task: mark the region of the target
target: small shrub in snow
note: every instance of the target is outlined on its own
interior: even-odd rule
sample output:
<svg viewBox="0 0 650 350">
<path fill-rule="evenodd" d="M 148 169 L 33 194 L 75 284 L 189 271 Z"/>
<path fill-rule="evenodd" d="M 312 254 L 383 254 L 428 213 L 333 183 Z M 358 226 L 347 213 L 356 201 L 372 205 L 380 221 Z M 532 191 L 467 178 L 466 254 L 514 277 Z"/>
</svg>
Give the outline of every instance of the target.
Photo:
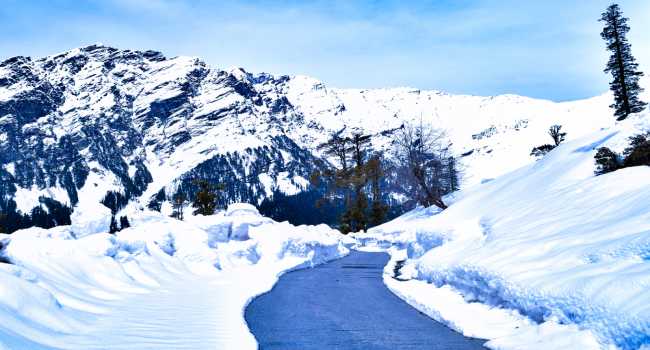
<svg viewBox="0 0 650 350">
<path fill-rule="evenodd" d="M 645 134 L 641 134 L 630 137 L 630 144 L 624 151 L 622 157 L 607 147 L 600 147 L 594 157 L 596 161 L 596 175 L 602 175 L 622 168 L 638 166 L 650 166 L 650 133 Z"/>
<path fill-rule="evenodd" d="M 532 148 L 530 155 L 540 158 L 544 156 L 549 152 L 561 144 L 565 140 L 566 136 L 566 132 L 561 131 L 562 125 L 553 125 L 549 128 L 548 133 L 553 140 L 554 144 L 546 144 L 536 147 Z"/>
<path fill-rule="evenodd" d="M 554 125 L 549 128 L 549 134 L 552 138 L 554 142 L 555 146 L 559 146 L 565 139 L 566 135 L 566 132 L 562 132 L 561 130 L 562 126 L 560 125 Z"/>
<path fill-rule="evenodd" d="M 624 150 L 624 154 L 625 158 L 624 163 L 624 167 L 640 166 L 645 165 L 650 165 L 650 134 L 639 134 L 641 135 L 636 135 L 630 138 L 630 146 Z"/>
<path fill-rule="evenodd" d="M 596 165 L 596 169 L 595 174 L 600 175 L 615 171 L 621 167 L 619 155 L 610 149 L 606 147 L 600 147 L 595 155 Z"/>
<path fill-rule="evenodd" d="M 540 158 L 544 156 L 549 152 L 555 148 L 557 146 L 555 146 L 548 144 L 543 144 L 545 145 L 535 147 L 532 149 L 530 155 Z"/>
</svg>

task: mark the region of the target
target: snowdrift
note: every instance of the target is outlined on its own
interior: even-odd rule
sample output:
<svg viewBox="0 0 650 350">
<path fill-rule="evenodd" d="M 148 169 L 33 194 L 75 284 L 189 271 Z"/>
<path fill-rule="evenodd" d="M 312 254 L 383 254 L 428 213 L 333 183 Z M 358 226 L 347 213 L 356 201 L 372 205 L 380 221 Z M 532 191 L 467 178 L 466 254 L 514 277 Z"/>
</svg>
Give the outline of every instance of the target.
<svg viewBox="0 0 650 350">
<path fill-rule="evenodd" d="M 104 218 L 77 216 L 73 225 L 59 227 L 48 230 L 33 228 L 0 237 L 3 257 L 13 264 L 0 264 L 0 349 L 135 349 L 192 349 L 203 348 L 254 349 L 258 346 L 243 320 L 243 309 L 253 297 L 270 289 L 281 273 L 290 269 L 318 264 L 347 254 L 341 234 L 327 226 L 298 227 L 264 218 L 250 205 L 236 204 L 226 211 L 210 217 L 191 217 L 183 222 L 153 212 L 133 210 L 128 213 L 132 226 L 114 235 L 104 232 L 96 233 L 104 224 Z"/>
<path fill-rule="evenodd" d="M 488 345 L 493 348 L 605 348 L 638 349 L 650 344 L 650 214 L 650 167 L 635 167 L 596 177 L 593 157 L 598 147 L 606 146 L 619 151 L 626 147 L 628 137 L 648 129 L 648 115 L 640 115 L 610 129 L 605 129 L 559 147 L 538 162 L 461 193 L 454 204 L 437 216 L 420 209 L 357 237 L 363 245 L 380 247 L 393 246 L 394 257 L 407 259 L 399 277 L 410 282 L 399 282 L 391 278 L 387 283 L 397 294 L 429 314 L 472 336 L 493 339 Z M 492 319 L 491 326 L 473 327 L 480 315 L 488 315 L 490 310 L 503 315 Z M 522 327 L 522 323 L 543 325 L 534 331 L 529 327 Z M 455 313 L 449 309 L 450 305 L 459 305 Z M 460 295 L 464 298 L 464 303 L 454 299 Z M 537 338 L 548 340 L 535 345 Z"/>
</svg>

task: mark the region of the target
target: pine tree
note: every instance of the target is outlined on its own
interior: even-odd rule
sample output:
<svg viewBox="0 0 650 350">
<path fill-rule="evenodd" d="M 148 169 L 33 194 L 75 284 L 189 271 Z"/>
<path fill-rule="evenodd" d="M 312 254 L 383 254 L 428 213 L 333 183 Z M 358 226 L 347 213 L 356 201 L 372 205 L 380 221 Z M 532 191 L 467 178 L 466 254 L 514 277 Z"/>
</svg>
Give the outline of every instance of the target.
<svg viewBox="0 0 650 350">
<path fill-rule="evenodd" d="M 343 233 L 349 233 L 352 229 L 351 215 L 348 210 L 352 204 L 352 191 L 349 180 L 351 175 L 351 170 L 349 164 L 350 158 L 349 154 L 350 146 L 350 138 L 341 136 L 340 132 L 332 134 L 328 140 L 324 144 L 319 145 L 317 149 L 322 151 L 325 155 L 333 157 L 338 160 L 338 165 L 332 168 L 323 166 L 324 170 L 315 172 L 312 176 L 312 184 L 320 182 L 323 178 L 328 185 L 328 189 L 323 198 L 316 205 L 320 207 L 324 201 L 330 201 L 342 193 L 345 210 L 341 215 L 339 229 Z"/>
<path fill-rule="evenodd" d="M 367 219 L 368 199 L 364 189 L 368 182 L 368 178 L 365 165 L 367 152 L 367 149 L 370 143 L 370 135 L 364 135 L 357 133 L 352 136 L 351 141 L 351 145 L 350 149 L 355 165 L 350 178 L 349 178 L 354 190 L 354 200 L 348 209 L 350 213 L 350 217 L 352 221 L 352 226 L 351 228 L 354 232 L 367 229 L 368 220 Z"/>
<path fill-rule="evenodd" d="M 381 181 L 385 175 L 385 171 L 382 165 L 381 158 L 378 156 L 374 156 L 366 163 L 367 175 L 371 184 L 372 202 L 370 208 L 369 218 L 368 221 L 371 226 L 376 226 L 382 224 L 385 220 L 388 210 L 388 206 L 383 202 L 381 187 Z"/>
<path fill-rule="evenodd" d="M 224 186 L 220 185 L 215 186 L 204 180 L 195 180 L 194 183 L 199 187 L 199 191 L 196 194 L 192 205 L 195 209 L 194 214 L 196 215 L 198 214 L 207 216 L 215 214 L 216 206 L 217 195 L 216 190 L 222 190 Z"/>
<path fill-rule="evenodd" d="M 625 119 L 631 114 L 640 112 L 644 110 L 647 104 L 639 99 L 639 95 L 643 90 L 639 85 L 639 78 L 644 74 L 638 70 L 638 65 L 631 53 L 631 46 L 626 37 L 630 29 L 628 22 L 629 18 L 624 17 L 622 12 L 617 4 L 611 4 L 602 15 L 600 20 L 606 24 L 600 36 L 607 42 L 607 49 L 611 52 L 611 56 L 604 71 L 611 74 L 613 79 L 610 83 L 610 88 L 614 94 L 614 102 L 610 107 L 615 109 L 615 115 L 619 121 Z"/>
<path fill-rule="evenodd" d="M 371 136 L 357 133 L 347 137 L 341 136 L 341 131 L 332 135 L 329 140 L 318 147 L 325 154 L 333 157 L 339 162 L 331 167 L 326 167 L 320 171 L 313 174 L 311 179 L 312 184 L 316 185 L 320 184 L 323 178 L 328 185 L 328 189 L 324 196 L 323 200 L 328 201 L 343 199 L 344 210 L 340 218 L 339 230 L 344 233 L 367 229 L 369 221 L 368 215 L 369 209 L 368 197 L 365 190 L 368 183 L 366 164 Z"/>
</svg>

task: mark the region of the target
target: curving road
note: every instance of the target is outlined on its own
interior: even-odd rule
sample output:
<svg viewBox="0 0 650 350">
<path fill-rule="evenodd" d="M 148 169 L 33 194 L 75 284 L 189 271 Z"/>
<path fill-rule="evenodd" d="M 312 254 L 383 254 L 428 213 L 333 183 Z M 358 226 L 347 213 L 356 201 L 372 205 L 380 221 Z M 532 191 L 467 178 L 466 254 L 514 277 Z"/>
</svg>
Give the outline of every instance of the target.
<svg viewBox="0 0 650 350">
<path fill-rule="evenodd" d="M 483 349 L 481 340 L 467 338 L 422 314 L 391 293 L 384 285 L 382 279 L 383 269 L 390 257 L 384 253 L 370 253 L 353 251 L 349 256 L 315 268 L 291 272 L 282 276 L 271 291 L 254 299 L 244 313 L 249 327 L 263 350 L 276 349 L 291 350 L 328 349 L 424 349 L 457 350 Z"/>
</svg>

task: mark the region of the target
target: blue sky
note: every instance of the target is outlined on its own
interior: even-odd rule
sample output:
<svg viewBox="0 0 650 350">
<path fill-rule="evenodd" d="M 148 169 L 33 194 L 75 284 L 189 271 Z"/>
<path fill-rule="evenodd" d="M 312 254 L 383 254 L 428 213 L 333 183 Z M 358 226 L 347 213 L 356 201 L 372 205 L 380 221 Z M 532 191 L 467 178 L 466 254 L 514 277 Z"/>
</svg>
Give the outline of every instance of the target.
<svg viewBox="0 0 650 350">
<path fill-rule="evenodd" d="M 137 0 L 3 0 L 0 9 L 0 58 L 18 55 L 43 56 L 98 42 L 121 48 L 160 50 L 168 56 L 185 55 L 201 57 L 214 66 L 224 68 L 238 66 L 252 72 L 269 72 L 279 74 L 303 74 L 313 76 L 332 86 L 362 88 L 404 86 L 480 95 L 511 93 L 556 100 L 567 100 L 593 96 L 606 91 L 609 78 L 602 71 L 607 55 L 599 35 L 602 26 L 597 19 L 610 0 L 549 0 L 545 1 L 485 0 L 394 1 L 388 0 L 273 1 Z M 620 0 L 620 4 L 631 21 L 632 31 L 629 37 L 642 69 L 650 73 L 650 0 Z"/>
</svg>

